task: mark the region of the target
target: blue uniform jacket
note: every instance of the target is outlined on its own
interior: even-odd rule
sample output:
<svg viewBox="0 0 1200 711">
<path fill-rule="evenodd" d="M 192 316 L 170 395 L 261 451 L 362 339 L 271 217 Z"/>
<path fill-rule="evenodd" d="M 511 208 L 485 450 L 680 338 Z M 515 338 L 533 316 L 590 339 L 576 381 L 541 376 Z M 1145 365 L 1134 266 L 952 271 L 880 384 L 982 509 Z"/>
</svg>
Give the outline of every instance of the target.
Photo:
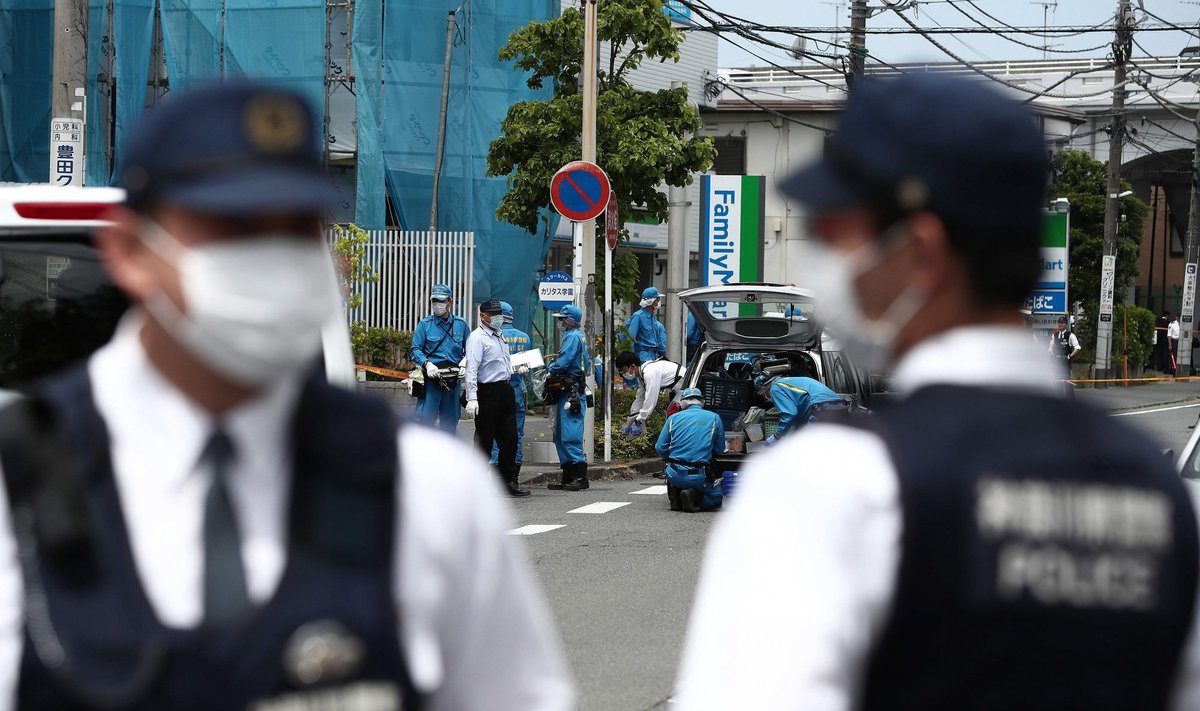
<svg viewBox="0 0 1200 711">
<path fill-rule="evenodd" d="M 633 351 L 639 358 L 643 362 L 659 357 L 666 357 L 666 335 L 665 328 L 658 320 L 653 313 L 645 308 L 637 310 L 627 321 L 625 325 L 633 341 L 632 345 Z"/>
<path fill-rule="evenodd" d="M 529 335 L 517 329 L 510 324 L 505 324 L 501 330 L 501 334 L 508 346 L 510 354 L 516 354 L 532 349 L 532 342 Z M 515 373 L 510 378 L 511 385 L 516 389 L 524 392 L 525 386 L 525 376 Z"/>
<path fill-rule="evenodd" d="M 779 410 L 781 415 L 776 437 L 781 437 L 793 428 L 807 424 L 809 415 L 814 405 L 834 402 L 841 403 L 842 399 L 838 394 L 815 379 L 804 377 L 789 377 L 780 379 L 771 386 L 770 393 L 772 401 Z"/>
<path fill-rule="evenodd" d="M 668 418 L 657 440 L 656 449 L 663 458 L 699 464 L 708 463 L 714 454 L 725 452 L 724 428 L 720 416 L 713 412 L 703 409 L 701 405 L 693 404 Z"/>
<path fill-rule="evenodd" d="M 703 331 L 693 315 L 689 313 L 687 319 L 687 346 L 693 348 L 698 346 L 703 339 Z"/>
<path fill-rule="evenodd" d="M 564 332 L 563 339 L 557 358 L 549 367 L 549 372 L 554 374 L 565 375 L 575 378 L 581 378 L 585 371 L 585 364 L 589 362 L 582 332 L 577 327 Z"/>
<path fill-rule="evenodd" d="M 410 356 L 412 361 L 422 368 L 426 362 L 459 364 L 465 354 L 465 345 L 471 328 L 462 317 L 452 315 L 447 320 L 432 314 L 421 320 L 414 331 Z"/>
</svg>

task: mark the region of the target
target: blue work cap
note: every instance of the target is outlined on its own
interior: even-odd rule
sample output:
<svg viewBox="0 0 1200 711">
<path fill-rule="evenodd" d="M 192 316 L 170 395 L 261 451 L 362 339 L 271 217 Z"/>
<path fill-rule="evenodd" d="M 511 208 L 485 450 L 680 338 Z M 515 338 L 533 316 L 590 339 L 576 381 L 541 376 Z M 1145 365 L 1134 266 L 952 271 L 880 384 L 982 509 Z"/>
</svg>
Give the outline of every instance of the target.
<svg viewBox="0 0 1200 711">
<path fill-rule="evenodd" d="M 495 299 L 491 299 L 481 302 L 479 309 L 481 313 L 497 314 L 502 313 L 502 306 L 500 301 Z"/>
<path fill-rule="evenodd" d="M 236 82 L 174 93 L 153 111 L 146 113 L 122 149 L 118 177 L 126 192 L 126 203 L 135 210 L 143 210 L 161 201 L 204 213 L 238 216 L 322 212 L 337 202 L 338 196 L 324 172 L 319 127 L 308 101 L 292 90 L 255 82 Z"/>
<path fill-rule="evenodd" d="M 679 396 L 679 400 L 686 400 L 690 399 L 701 400 L 703 399 L 702 394 L 700 389 L 695 387 L 689 387 L 680 391 Z"/>
<path fill-rule="evenodd" d="M 914 73 L 884 78 L 866 78 L 849 95 L 836 132 L 827 142 L 823 157 L 781 183 L 781 190 L 803 202 L 817 216 L 854 208 L 875 208 L 901 215 L 926 209 L 959 228 L 966 239 L 1014 239 L 1019 242 L 1040 238 L 1048 168 L 1047 149 L 1032 112 L 984 81 L 934 74 Z"/>
<path fill-rule="evenodd" d="M 514 317 L 514 313 L 513 308 L 510 303 L 501 300 L 501 312 L 504 318 L 504 322 L 507 324 L 513 323 Z"/>
<path fill-rule="evenodd" d="M 661 295 L 659 291 L 656 287 L 651 286 L 644 289 L 641 295 L 643 300 L 647 299 L 660 298 Z"/>
<path fill-rule="evenodd" d="M 569 318 L 579 323 L 582 319 L 582 312 L 579 307 L 572 305 L 567 305 L 562 307 L 558 313 L 553 314 L 554 317 L 559 318 Z"/>
<path fill-rule="evenodd" d="M 432 287 L 430 299 L 433 301 L 445 301 L 453 298 L 453 292 L 449 286 L 443 284 L 439 284 Z"/>
</svg>

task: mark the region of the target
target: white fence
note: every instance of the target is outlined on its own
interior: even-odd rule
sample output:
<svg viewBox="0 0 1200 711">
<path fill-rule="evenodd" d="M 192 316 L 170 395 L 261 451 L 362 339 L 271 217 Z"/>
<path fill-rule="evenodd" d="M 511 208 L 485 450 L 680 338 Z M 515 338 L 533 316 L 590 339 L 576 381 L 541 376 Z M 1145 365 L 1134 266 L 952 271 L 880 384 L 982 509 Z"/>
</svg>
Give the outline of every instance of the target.
<svg viewBox="0 0 1200 711">
<path fill-rule="evenodd" d="M 430 313 L 430 291 L 435 284 L 447 284 L 453 291 L 456 310 L 460 315 L 470 310 L 473 299 L 472 281 L 473 277 L 474 232 L 408 232 L 396 230 L 367 231 L 370 239 L 364 250 L 364 258 L 378 276 L 378 282 L 361 287 L 363 298 L 361 306 L 347 314 L 350 322 L 363 321 L 367 326 L 413 331 L 420 319 Z"/>
</svg>

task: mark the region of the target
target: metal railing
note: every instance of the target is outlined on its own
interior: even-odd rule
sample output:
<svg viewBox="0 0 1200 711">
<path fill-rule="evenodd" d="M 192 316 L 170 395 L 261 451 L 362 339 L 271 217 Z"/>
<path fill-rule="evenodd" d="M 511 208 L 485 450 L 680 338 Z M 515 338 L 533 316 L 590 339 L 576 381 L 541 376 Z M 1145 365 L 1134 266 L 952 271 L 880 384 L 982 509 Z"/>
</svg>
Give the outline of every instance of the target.
<svg viewBox="0 0 1200 711">
<path fill-rule="evenodd" d="M 368 231 L 370 240 L 364 247 L 363 256 L 379 279 L 360 288 L 363 298 L 361 305 L 347 314 L 349 322 L 363 322 L 366 326 L 412 331 L 420 320 L 430 312 L 429 303 L 431 289 L 436 284 L 447 284 L 453 291 L 456 310 L 460 315 L 471 308 L 473 301 L 473 264 L 475 247 L 473 232 L 414 232 L 388 229 Z"/>
</svg>

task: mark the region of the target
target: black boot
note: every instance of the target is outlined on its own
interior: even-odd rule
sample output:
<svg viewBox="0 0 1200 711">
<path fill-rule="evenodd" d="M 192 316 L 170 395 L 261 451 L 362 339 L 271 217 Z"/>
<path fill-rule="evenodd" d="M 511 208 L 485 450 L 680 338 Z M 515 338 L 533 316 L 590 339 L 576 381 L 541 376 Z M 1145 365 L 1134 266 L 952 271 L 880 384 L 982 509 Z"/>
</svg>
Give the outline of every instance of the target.
<svg viewBox="0 0 1200 711">
<path fill-rule="evenodd" d="M 564 490 L 573 491 L 585 490 L 589 488 L 588 473 L 587 475 L 588 464 L 586 462 L 572 464 L 572 470 L 573 478 L 571 482 L 564 484 Z"/>
<path fill-rule="evenodd" d="M 680 489 L 668 483 L 667 488 L 667 492 L 670 510 L 673 511 L 682 511 L 682 508 L 680 498 Z"/>
<path fill-rule="evenodd" d="M 682 511 L 689 513 L 695 513 L 699 512 L 699 508 L 701 495 L 695 489 L 685 488 L 679 490 L 679 500 Z"/>
<path fill-rule="evenodd" d="M 515 498 L 531 496 L 531 492 L 527 489 L 519 487 L 519 480 L 515 474 L 506 479 L 506 483 L 509 496 Z"/>
<path fill-rule="evenodd" d="M 573 478 L 571 474 L 571 468 L 573 465 L 569 463 L 564 463 L 560 465 L 562 470 L 560 483 L 552 483 L 547 485 L 548 490 L 563 490 L 567 484 L 571 482 Z"/>
</svg>

